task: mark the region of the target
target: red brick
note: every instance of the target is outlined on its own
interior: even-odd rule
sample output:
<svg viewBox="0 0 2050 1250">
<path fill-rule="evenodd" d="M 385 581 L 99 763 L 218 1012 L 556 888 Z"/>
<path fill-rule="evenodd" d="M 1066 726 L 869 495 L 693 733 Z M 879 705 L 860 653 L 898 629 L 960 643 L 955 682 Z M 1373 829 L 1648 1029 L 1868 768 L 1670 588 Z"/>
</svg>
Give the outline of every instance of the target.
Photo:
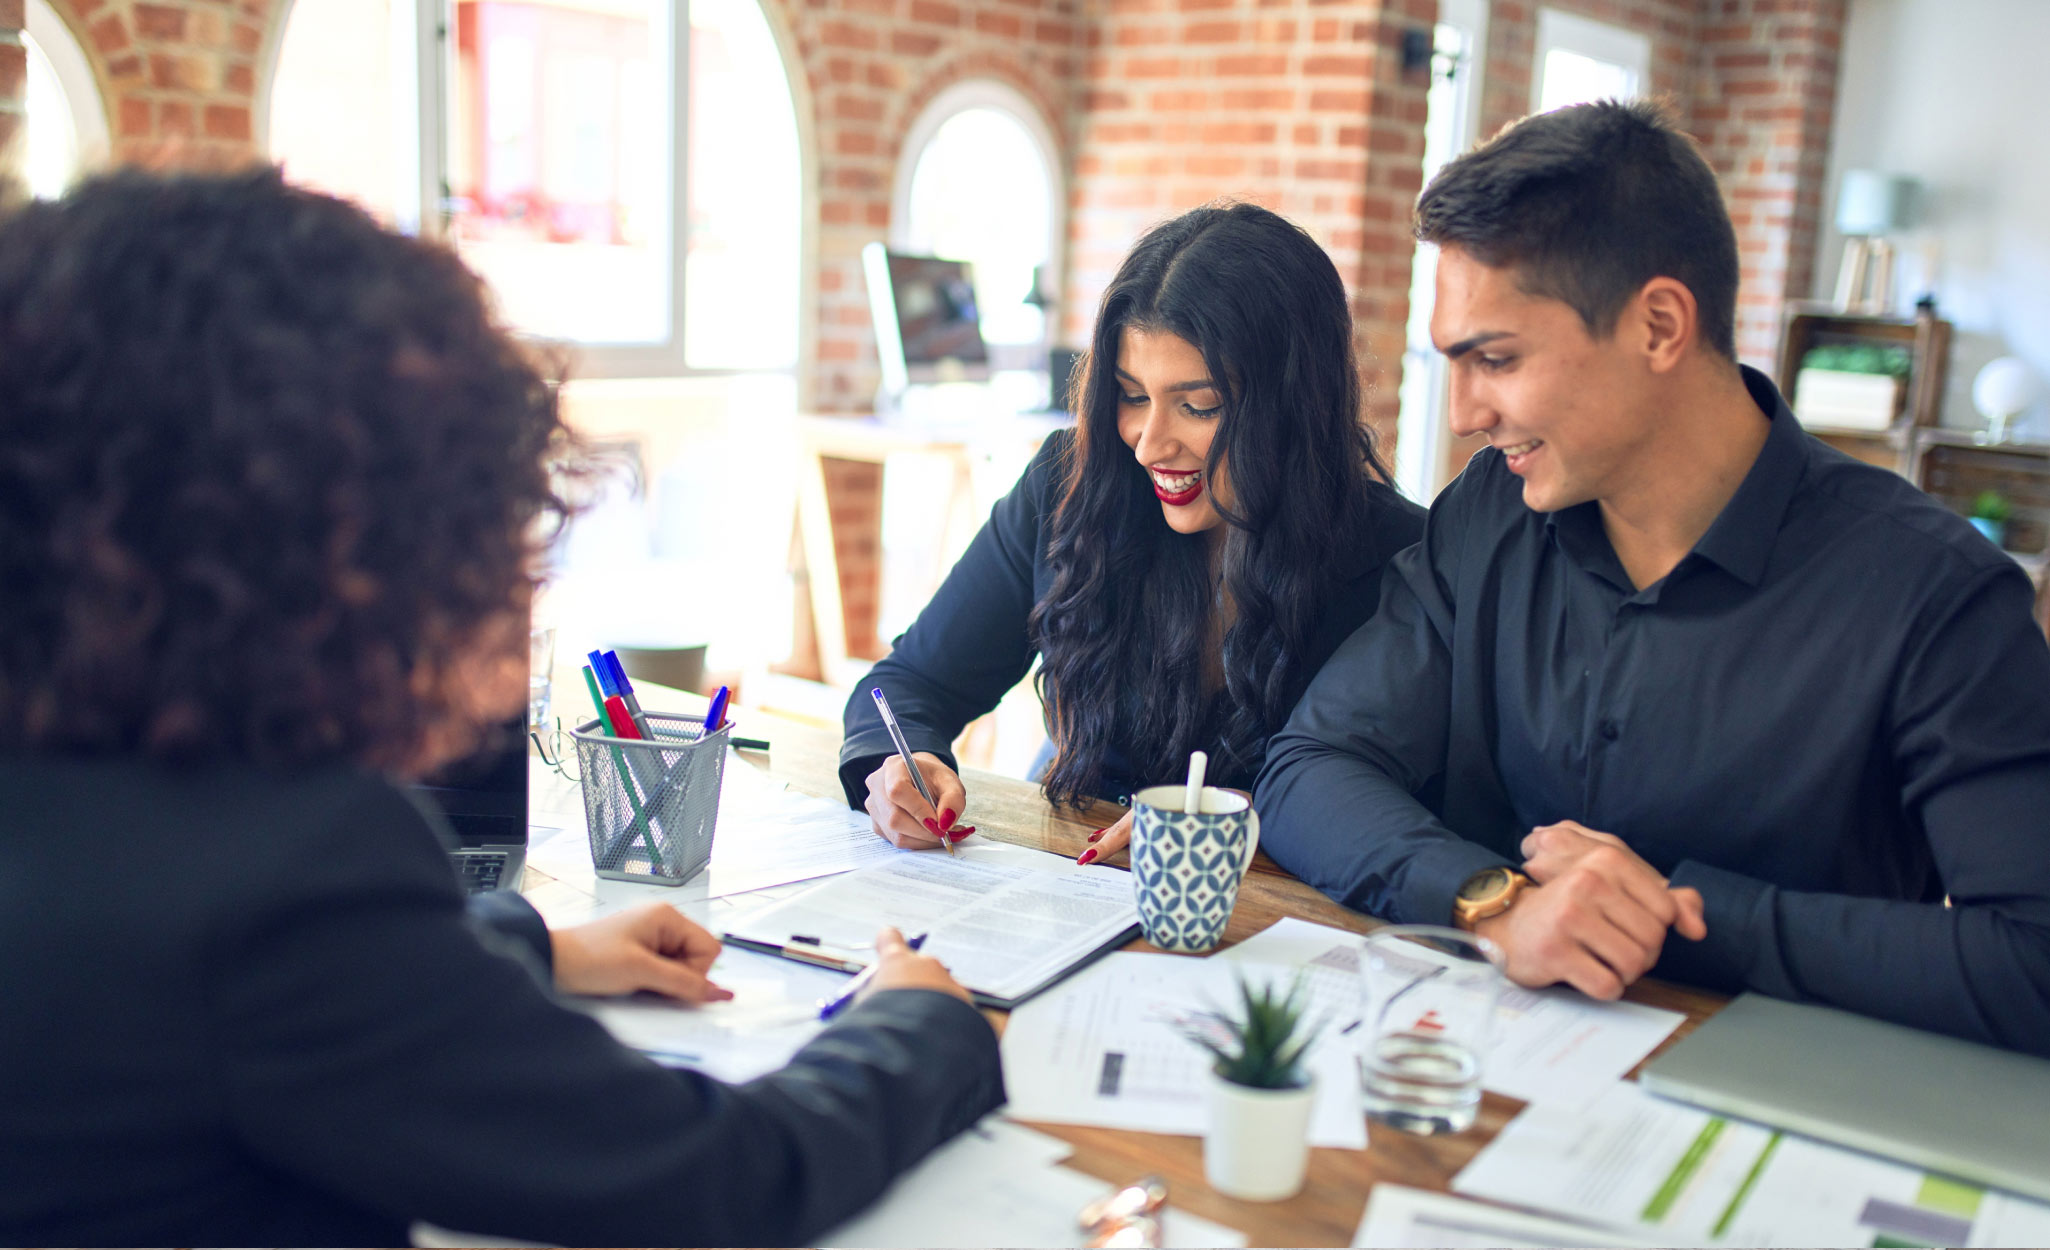
<svg viewBox="0 0 2050 1250">
<path fill-rule="evenodd" d="M 1364 116 L 1369 108 L 1369 93 L 1365 90 L 1349 90 L 1326 89 L 1313 91 L 1310 96 L 1310 109 L 1314 112 L 1341 112 Z"/>
<path fill-rule="evenodd" d="M 1305 76 L 1337 76 L 1365 78 L 1371 74 L 1373 60 L 1367 56 L 1326 54 L 1306 57 L 1303 62 L 1302 71 Z"/>
<path fill-rule="evenodd" d="M 0 29 L 19 30 L 25 27 L 25 0 L 0 0 Z"/>
<path fill-rule="evenodd" d="M 819 40 L 825 46 L 873 52 L 879 45 L 878 33 L 871 27 L 846 21 L 831 21 L 820 24 Z"/>
<path fill-rule="evenodd" d="M 262 46 L 264 32 L 262 27 L 245 23 L 238 23 L 230 30 L 230 45 L 233 50 L 244 55 L 254 55 Z"/>
<path fill-rule="evenodd" d="M 252 135 L 251 113 L 248 107 L 240 105 L 207 105 L 204 110 L 204 130 L 207 137 L 248 141 Z"/>
<path fill-rule="evenodd" d="M 836 119 L 846 121 L 876 122 L 881 120 L 885 111 L 883 103 L 875 99 L 841 94 L 834 97 L 831 115 Z"/>
<path fill-rule="evenodd" d="M 19 45 L 0 45 L 0 104 L 15 105 L 23 99 L 26 74 L 26 55 Z"/>
<path fill-rule="evenodd" d="M 1282 54 L 1264 53 L 1253 53 L 1217 57 L 1215 73 L 1225 76 L 1276 76 L 1286 73 L 1288 68 L 1288 58 Z"/>
<path fill-rule="evenodd" d="M 910 14 L 911 20 L 950 26 L 958 26 L 963 18 L 960 6 L 940 0 L 912 0 Z"/>
<path fill-rule="evenodd" d="M 125 24 L 118 15 L 111 14 L 89 27 L 89 36 L 95 48 L 103 54 L 108 54 L 128 48 L 130 42 Z"/>
<path fill-rule="evenodd" d="M 133 9 L 136 33 L 143 39 L 159 42 L 176 42 L 185 40 L 187 13 L 184 9 L 155 4 L 137 3 Z"/>
<path fill-rule="evenodd" d="M 229 93 L 246 97 L 254 96 L 253 69 L 248 63 L 229 65 L 223 74 L 222 86 Z"/>
<path fill-rule="evenodd" d="M 1182 61 L 1175 57 L 1144 58 L 1134 57 L 1124 60 L 1122 76 L 1129 79 L 1153 79 L 1179 77 L 1182 72 Z"/>
<path fill-rule="evenodd" d="M 892 33 L 890 47 L 892 53 L 899 56 L 928 57 L 937 51 L 942 44 L 939 36 L 924 32 L 899 30 Z"/>
<path fill-rule="evenodd" d="M 1155 91 L 1148 98 L 1148 108 L 1154 112 L 1195 111 L 1205 108 L 1209 103 L 1208 93 L 1202 90 Z"/>
<path fill-rule="evenodd" d="M 1240 39 L 1242 31 L 1240 23 L 1233 21 L 1192 22 L 1183 33 L 1183 42 L 1191 44 L 1235 43 Z"/>
<path fill-rule="evenodd" d="M 878 138 L 872 131 L 864 129 L 844 128 L 839 131 L 835 141 L 834 150 L 841 155 L 875 155 L 880 147 Z"/>
<path fill-rule="evenodd" d="M 120 100 L 118 108 L 117 132 L 122 138 L 149 135 L 151 128 L 151 109 L 148 101 L 125 96 Z"/>
<path fill-rule="evenodd" d="M 157 108 L 157 130 L 160 135 L 168 137 L 197 137 L 197 128 L 193 105 L 183 101 L 164 101 Z"/>
<path fill-rule="evenodd" d="M 886 18 L 896 16 L 896 0 L 840 0 L 846 12 L 857 15 Z"/>
<path fill-rule="evenodd" d="M 986 11 L 976 13 L 974 26 L 977 31 L 1007 39 L 1017 39 L 1023 35 L 1023 23 L 1019 17 L 1011 14 Z"/>
</svg>

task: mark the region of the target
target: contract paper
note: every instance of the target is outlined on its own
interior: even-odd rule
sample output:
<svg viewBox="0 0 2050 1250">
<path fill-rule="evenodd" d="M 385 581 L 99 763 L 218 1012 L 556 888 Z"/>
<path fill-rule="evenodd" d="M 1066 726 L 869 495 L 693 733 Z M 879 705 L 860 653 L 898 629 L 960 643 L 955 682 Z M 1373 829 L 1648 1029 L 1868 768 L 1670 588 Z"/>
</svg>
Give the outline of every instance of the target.
<svg viewBox="0 0 2050 1250">
<path fill-rule="evenodd" d="M 694 1069 L 730 1083 L 744 1082 L 781 1068 L 805 1044 L 822 1031 L 817 1005 L 843 989 L 847 975 L 730 947 L 722 952 L 709 973 L 712 980 L 735 994 L 730 1001 L 691 1006 L 647 995 L 607 999 L 583 998 L 569 1001 L 598 1019 L 617 1040 L 667 1066 Z"/>
<path fill-rule="evenodd" d="M 1297 970 L 1279 966 L 1138 952 L 1118 952 L 1011 1014 L 1001 1044 L 1009 1103 L 1006 1114 L 1020 1120 L 1090 1125 L 1196 1136 L 1206 1131 L 1211 1057 L 1183 1031 L 1201 1026 L 1204 1014 L 1237 1009 L 1239 973 L 1255 984 L 1289 985 Z M 1310 1020 L 1325 1023 L 1306 1060 L 1317 1084 L 1309 1138 L 1313 1145 L 1364 1150 L 1367 1140 L 1354 1049 L 1338 1028 L 1357 1005 L 1313 980 L 1307 983 Z"/>
<path fill-rule="evenodd" d="M 944 962 L 961 985 L 1002 1006 L 1022 1000 L 1137 931 L 1137 914 L 1129 874 L 1080 867 L 1064 857 L 1013 847 L 982 846 L 965 849 L 954 858 L 940 852 L 900 853 L 864 869 L 831 878 L 786 900 L 727 923 L 728 937 L 779 948 L 789 945 L 850 955 L 863 963 L 879 927 L 892 924 L 908 936 L 928 934 L 923 952 Z"/>
<path fill-rule="evenodd" d="M 869 1209 L 818 1239 L 821 1247 L 1073 1247 L 1083 1242 L 1077 1216 L 1084 1205 L 1110 1193 L 1114 1186 L 1057 1165 L 1070 1153 L 1066 1143 L 992 1118 L 956 1137 L 898 1180 Z M 1247 1239 L 1232 1230 L 1170 1207 L 1162 1219 L 1163 1244 L 1179 1247 L 1240 1247 Z"/>
<path fill-rule="evenodd" d="M 706 875 L 706 896 L 716 898 L 850 871 L 906 854 L 875 834 L 868 816 L 839 803 L 788 790 L 752 767 L 729 757 L 725 769 L 711 858 Z"/>
<path fill-rule="evenodd" d="M 1684 1018 L 1680 1013 L 1628 1002 L 1600 1002 L 1565 987 L 1531 990 L 1511 985 L 1504 989 L 1499 1006 L 1497 1039 L 1482 1061 L 1483 1088 L 1519 1100 L 1580 1106 L 1597 1099 L 1663 1041 Z M 1300 965 L 1352 980 L 1357 996 L 1358 958 L 1362 936 L 1290 917 L 1220 954 L 1225 958 Z M 1407 999 L 1419 1016 L 1434 1006 L 1428 981 Z M 1417 946 L 1416 958 L 1451 965 L 1454 958 Z"/>
<path fill-rule="evenodd" d="M 1622 1083 L 1586 1109 L 1533 1105 L 1511 1122 L 1453 1181 L 1455 1191 L 1592 1222 L 1664 1246 L 1790 1246 L 2046 1244 L 2050 1237 L 2050 1206 L 1988 1191 L 1913 1168 L 1654 1097 L 1634 1083 Z"/>
<path fill-rule="evenodd" d="M 1371 1189 L 1363 1218 L 1351 1244 L 1356 1247 L 1420 1247 L 1475 1248 L 1608 1247 L 1635 1245 L 1633 1241 L 1582 1225 L 1519 1212 L 1443 1194 L 1381 1182 Z"/>
</svg>

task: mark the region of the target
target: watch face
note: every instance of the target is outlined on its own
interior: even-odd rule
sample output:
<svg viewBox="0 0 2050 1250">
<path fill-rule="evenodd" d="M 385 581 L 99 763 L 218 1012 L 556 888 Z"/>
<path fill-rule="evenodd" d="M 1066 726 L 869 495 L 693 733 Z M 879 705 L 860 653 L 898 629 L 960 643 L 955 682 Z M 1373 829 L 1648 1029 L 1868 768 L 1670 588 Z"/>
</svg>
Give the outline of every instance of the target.
<svg viewBox="0 0 2050 1250">
<path fill-rule="evenodd" d="M 1497 866 L 1471 877 L 1461 888 L 1458 897 L 1468 901 L 1480 901 L 1500 892 L 1508 883 L 1508 870 Z"/>
</svg>

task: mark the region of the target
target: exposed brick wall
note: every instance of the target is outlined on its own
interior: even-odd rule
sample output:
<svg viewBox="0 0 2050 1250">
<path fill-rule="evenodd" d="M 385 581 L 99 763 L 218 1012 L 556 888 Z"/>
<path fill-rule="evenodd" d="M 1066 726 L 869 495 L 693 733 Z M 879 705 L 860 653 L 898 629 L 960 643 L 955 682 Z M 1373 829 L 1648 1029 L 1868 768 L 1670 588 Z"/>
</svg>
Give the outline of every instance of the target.
<svg viewBox="0 0 2050 1250">
<path fill-rule="evenodd" d="M 253 112 L 258 60 L 272 24 L 287 8 L 281 0 L 50 0 L 53 7 L 74 31 L 106 91 L 113 159 L 199 167 L 231 166 L 257 157 Z"/>
<path fill-rule="evenodd" d="M 0 206 L 4 206 L 11 179 L 19 177 L 24 158 L 20 139 L 23 127 L 23 101 L 26 70 L 26 52 L 20 40 L 20 33 L 24 23 L 24 0 L 0 0 Z"/>
<path fill-rule="evenodd" d="M 1075 133 L 1075 184 L 1069 230 L 1070 264 L 1062 338 L 1086 344 L 1097 300 L 1134 238 L 1150 224 L 1223 195 L 1256 201 L 1299 222 L 1329 250 L 1352 296 L 1370 417 L 1388 441 L 1393 438 L 1411 256 L 1406 220 L 1420 183 L 1427 79 L 1400 71 L 1400 31 L 1436 21 L 1436 0 L 1093 0 Z"/>
<path fill-rule="evenodd" d="M 1784 303 L 1810 291 L 1826 181 L 1846 0 L 1708 0 L 1698 43 L 1693 127 L 1723 183 L 1737 231 L 1742 269 L 1736 343 L 1740 358 L 1769 371 L 1776 353 Z"/>
</svg>

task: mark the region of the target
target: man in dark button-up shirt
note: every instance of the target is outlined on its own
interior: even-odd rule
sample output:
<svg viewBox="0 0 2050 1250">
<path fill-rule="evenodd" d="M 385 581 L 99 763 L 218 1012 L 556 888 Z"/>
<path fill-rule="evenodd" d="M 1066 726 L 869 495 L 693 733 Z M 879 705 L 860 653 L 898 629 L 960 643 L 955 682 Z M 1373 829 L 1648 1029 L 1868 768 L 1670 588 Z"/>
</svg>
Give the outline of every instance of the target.
<svg viewBox="0 0 2050 1250">
<path fill-rule="evenodd" d="M 1647 971 L 1723 989 L 1749 988 L 2050 1054 L 2050 652 L 2030 618 L 2031 587 L 2015 562 L 1906 481 L 1832 451 L 1804 433 L 1767 378 L 1732 361 L 1717 274 L 1632 278 L 1610 331 L 1545 288 L 1544 241 L 1501 247 L 1460 239 L 1476 218 L 1452 215 L 1432 197 L 1518 196 L 1514 174 L 1573 150 L 1576 160 L 1642 159 L 1650 113 L 1609 105 L 1537 117 L 1451 166 L 1419 204 L 1420 235 L 1443 246 L 1433 336 L 1453 362 L 1453 424 L 1491 441 L 1432 508 L 1424 540 L 1391 564 L 1380 611 L 1333 656 L 1271 747 L 1257 795 L 1273 857 L 1345 904 L 1401 922 L 1462 922 L 1500 942 L 1519 982 L 1566 982 L 1607 997 Z M 1626 224 L 1591 222 L 1595 235 L 1675 215 L 1671 205 L 1635 203 L 1614 178 L 1594 177 Z M 1583 206 L 1564 217 L 1524 206 L 1522 220 L 1578 222 L 1601 211 Z M 1530 887 L 1493 889 L 1506 867 L 1529 874 Z M 1677 178 L 1662 170 L 1655 194 L 1673 197 Z M 1475 893 L 1497 896 L 1476 918 Z"/>
</svg>

